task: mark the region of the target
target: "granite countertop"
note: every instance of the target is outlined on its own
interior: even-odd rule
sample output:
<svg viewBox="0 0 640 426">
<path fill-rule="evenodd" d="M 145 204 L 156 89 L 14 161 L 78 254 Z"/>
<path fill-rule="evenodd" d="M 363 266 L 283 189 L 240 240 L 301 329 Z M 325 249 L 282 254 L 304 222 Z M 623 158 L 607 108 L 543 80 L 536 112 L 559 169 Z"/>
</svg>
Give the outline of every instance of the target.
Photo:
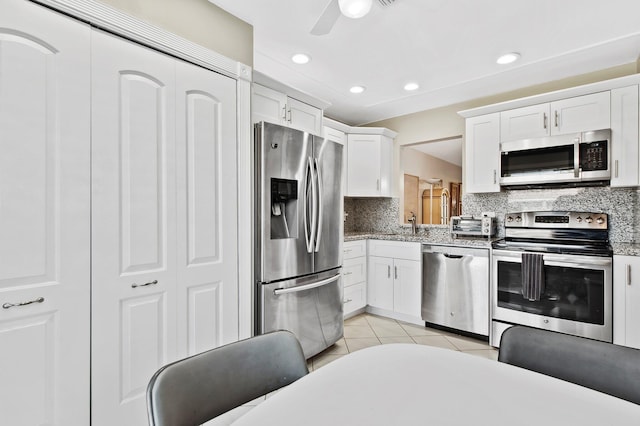
<svg viewBox="0 0 640 426">
<path fill-rule="evenodd" d="M 462 246 L 466 246 L 487 248 L 491 248 L 491 242 L 496 239 L 488 240 L 485 238 L 451 238 L 449 234 L 435 233 L 434 235 L 424 232 L 415 234 L 362 232 L 349 232 L 344 234 L 344 241 L 352 241 L 366 239 L 373 239 L 423 243 L 439 245 Z"/>
<path fill-rule="evenodd" d="M 499 238 L 495 238 L 488 240 L 485 238 L 451 238 L 449 234 L 445 234 L 441 232 L 431 233 L 427 231 L 416 234 L 398 233 L 357 232 L 347 232 L 344 236 L 344 241 L 352 241 L 366 239 L 373 239 L 424 243 L 428 244 L 458 246 L 481 247 L 490 248 L 492 242 Z M 640 256 L 640 243 L 619 243 L 613 242 L 612 245 L 614 255 Z"/>
<path fill-rule="evenodd" d="M 615 242 L 611 244 L 613 249 L 614 255 L 640 256 L 640 243 L 615 243 Z"/>
</svg>

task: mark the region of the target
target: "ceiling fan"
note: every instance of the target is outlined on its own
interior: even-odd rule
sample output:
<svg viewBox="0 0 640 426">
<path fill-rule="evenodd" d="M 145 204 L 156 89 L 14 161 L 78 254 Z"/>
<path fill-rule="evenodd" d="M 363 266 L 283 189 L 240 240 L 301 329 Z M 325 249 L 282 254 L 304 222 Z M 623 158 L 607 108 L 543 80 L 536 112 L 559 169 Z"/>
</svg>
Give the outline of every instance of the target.
<svg viewBox="0 0 640 426">
<path fill-rule="evenodd" d="M 354 19 L 359 18 L 367 14 L 370 10 L 374 0 L 330 0 L 325 9 L 310 32 L 313 35 L 325 35 L 329 33 L 340 16 L 341 15 Z M 382 6 L 388 6 L 395 2 L 395 0 L 376 0 Z"/>
</svg>

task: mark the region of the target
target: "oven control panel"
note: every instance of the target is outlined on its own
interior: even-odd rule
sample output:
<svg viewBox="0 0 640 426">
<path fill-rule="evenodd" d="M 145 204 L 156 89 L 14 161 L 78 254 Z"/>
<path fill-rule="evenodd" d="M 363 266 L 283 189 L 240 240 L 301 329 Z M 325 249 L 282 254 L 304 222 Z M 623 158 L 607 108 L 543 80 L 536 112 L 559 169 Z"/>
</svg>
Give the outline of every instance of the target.
<svg viewBox="0 0 640 426">
<path fill-rule="evenodd" d="M 608 217 L 606 213 L 590 212 L 568 212 L 547 211 L 543 212 L 518 212 L 506 214 L 504 223 L 506 228 L 527 228 L 566 229 L 608 229 Z"/>
</svg>

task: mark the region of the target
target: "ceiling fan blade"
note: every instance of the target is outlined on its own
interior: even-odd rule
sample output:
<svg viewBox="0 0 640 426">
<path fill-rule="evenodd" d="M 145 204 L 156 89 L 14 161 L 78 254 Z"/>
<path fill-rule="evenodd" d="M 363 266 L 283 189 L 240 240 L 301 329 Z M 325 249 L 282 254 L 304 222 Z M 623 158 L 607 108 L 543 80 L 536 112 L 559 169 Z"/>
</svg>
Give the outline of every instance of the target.
<svg viewBox="0 0 640 426">
<path fill-rule="evenodd" d="M 310 32 L 313 35 L 325 35 L 329 33 L 333 27 L 337 20 L 341 14 L 339 6 L 338 0 L 331 0 L 328 4 L 324 11 Z"/>
</svg>

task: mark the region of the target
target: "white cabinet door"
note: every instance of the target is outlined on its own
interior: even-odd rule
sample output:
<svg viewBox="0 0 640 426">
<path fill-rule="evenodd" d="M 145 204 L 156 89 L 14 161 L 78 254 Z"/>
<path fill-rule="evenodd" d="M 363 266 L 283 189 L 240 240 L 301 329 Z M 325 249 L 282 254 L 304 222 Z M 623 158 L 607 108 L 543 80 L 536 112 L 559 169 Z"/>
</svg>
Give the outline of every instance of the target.
<svg viewBox="0 0 640 426">
<path fill-rule="evenodd" d="M 581 132 L 591 130 L 607 129 L 611 127 L 610 114 L 610 91 L 598 93 L 556 101 L 551 103 L 551 134 L 564 134 Z"/>
<path fill-rule="evenodd" d="M 394 295 L 393 259 L 374 256 L 369 256 L 368 261 L 367 301 L 370 306 L 387 310 L 392 311 L 394 307 L 393 299 Z"/>
<path fill-rule="evenodd" d="M 613 260 L 613 276 L 614 280 L 613 285 L 614 290 L 613 303 L 613 312 L 614 316 L 613 321 L 614 328 L 613 333 L 613 343 L 640 349 L 640 309 L 637 308 L 640 306 L 640 257 L 632 256 L 624 256 L 616 255 Z"/>
<path fill-rule="evenodd" d="M 257 123 L 263 121 L 284 125 L 317 135 L 321 135 L 322 131 L 323 115 L 322 110 L 290 97 L 285 94 L 261 85 L 254 83 L 252 86 L 252 122 Z"/>
<path fill-rule="evenodd" d="M 176 60 L 176 120 L 177 226 L 177 356 L 181 358 L 238 340 L 237 186 L 236 85 L 233 79 Z"/>
<path fill-rule="evenodd" d="M 252 86 L 252 122 L 257 123 L 263 121 L 285 125 L 287 116 L 287 96 L 284 94 L 269 88 L 254 83 Z"/>
<path fill-rule="evenodd" d="M 322 134 L 322 123 L 323 115 L 322 110 L 292 98 L 288 97 L 287 100 L 287 124 L 291 127 L 299 129 L 313 134 L 318 136 Z"/>
<path fill-rule="evenodd" d="M 504 111 L 500 113 L 500 142 L 523 139 L 548 136 L 550 133 L 549 119 L 550 113 L 550 107 L 548 103 L 536 105 Z"/>
<path fill-rule="evenodd" d="M 345 196 L 347 193 L 347 166 L 348 162 L 347 141 L 347 137 L 345 133 L 339 130 L 326 126 L 324 126 L 322 135 L 326 139 L 343 145 L 343 155 L 342 180 L 341 178 L 342 186 L 342 192 Z"/>
<path fill-rule="evenodd" d="M 388 137 L 381 135 L 369 135 L 349 134 L 347 148 L 347 196 L 391 196 L 391 176 L 393 149 L 393 141 Z"/>
<path fill-rule="evenodd" d="M 611 187 L 632 186 L 640 184 L 639 166 L 640 162 L 639 119 L 639 92 L 638 85 L 611 90 L 611 164 L 612 170 Z"/>
<path fill-rule="evenodd" d="M 465 181 L 466 191 L 470 193 L 478 193 L 499 192 L 500 160 L 499 144 L 500 140 L 500 113 L 495 113 L 466 119 L 465 158 Z"/>
<path fill-rule="evenodd" d="M 401 259 L 394 259 L 394 311 L 403 314 L 417 318 L 421 318 L 421 262 Z"/>
<path fill-rule="evenodd" d="M 0 178 L 0 346 L 0 422 L 4 425 L 88 425 L 90 421 L 89 401 L 90 340 L 90 132 L 89 27 L 30 2 L 14 0 L 3 0 L 0 15 Z"/>
<path fill-rule="evenodd" d="M 175 66 L 172 58 L 95 30 L 92 36 L 92 165 L 93 172 L 92 225 L 92 425 L 141 425 L 147 423 L 145 393 L 149 379 L 158 368 L 176 358 L 176 277 L 175 120 Z"/>
</svg>

